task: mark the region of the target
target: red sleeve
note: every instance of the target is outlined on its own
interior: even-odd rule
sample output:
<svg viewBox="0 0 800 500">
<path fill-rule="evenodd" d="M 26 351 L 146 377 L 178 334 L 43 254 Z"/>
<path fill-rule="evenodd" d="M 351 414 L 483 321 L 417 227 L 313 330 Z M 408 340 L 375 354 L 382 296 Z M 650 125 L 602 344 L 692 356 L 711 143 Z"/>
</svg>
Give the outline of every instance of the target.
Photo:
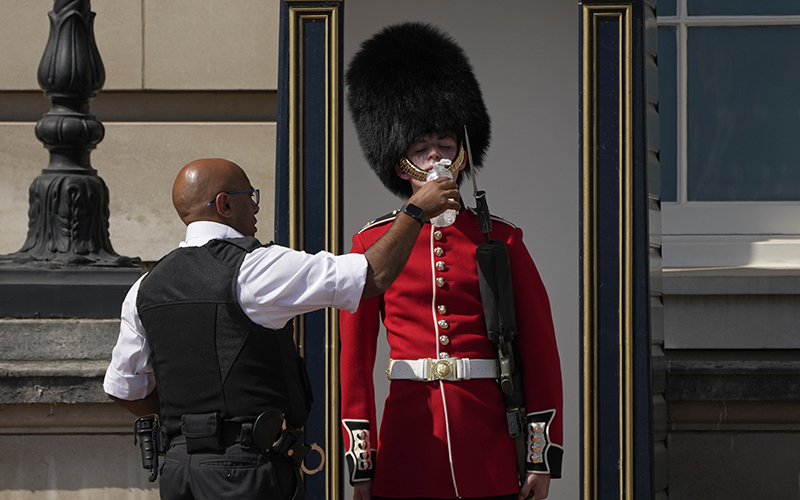
<svg viewBox="0 0 800 500">
<path fill-rule="evenodd" d="M 517 322 L 517 345 L 523 369 L 525 404 L 530 439 L 535 433 L 530 432 L 535 423 L 544 423 L 543 430 L 546 437 L 546 445 L 543 449 L 542 465 L 555 477 L 560 477 L 561 459 L 563 452 L 563 393 L 560 361 L 548 295 L 537 269 L 522 239 L 522 231 L 517 228 L 511 234 L 507 242 L 511 264 Z M 529 463 L 529 470 L 543 471 Z"/>
<path fill-rule="evenodd" d="M 342 423 L 346 460 L 350 469 L 350 483 L 370 479 L 373 474 L 374 456 L 377 445 L 377 430 L 375 396 L 373 374 L 380 323 L 381 295 L 361 300 L 357 311 L 353 314 L 346 311 L 340 311 L 340 334 L 341 342 L 340 371 L 342 399 Z M 363 253 L 368 246 L 362 239 L 359 233 L 353 237 L 353 253 Z"/>
</svg>

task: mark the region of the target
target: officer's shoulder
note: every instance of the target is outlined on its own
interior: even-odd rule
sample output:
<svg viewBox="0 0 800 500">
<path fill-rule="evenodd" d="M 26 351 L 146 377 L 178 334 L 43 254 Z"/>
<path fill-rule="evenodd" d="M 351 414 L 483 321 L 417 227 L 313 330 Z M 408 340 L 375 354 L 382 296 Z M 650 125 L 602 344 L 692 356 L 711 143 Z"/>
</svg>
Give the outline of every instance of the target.
<svg viewBox="0 0 800 500">
<path fill-rule="evenodd" d="M 518 227 L 510 221 L 502 217 L 493 214 L 489 214 L 493 223 L 498 223 L 503 224 L 507 226 L 511 229 L 515 229 Z M 477 217 L 477 213 L 475 207 L 467 207 L 467 210 Z"/>
<path fill-rule="evenodd" d="M 391 212 L 375 219 L 371 221 L 362 227 L 358 232 L 359 234 L 369 230 L 392 222 L 396 217 L 399 211 L 395 210 Z"/>
</svg>

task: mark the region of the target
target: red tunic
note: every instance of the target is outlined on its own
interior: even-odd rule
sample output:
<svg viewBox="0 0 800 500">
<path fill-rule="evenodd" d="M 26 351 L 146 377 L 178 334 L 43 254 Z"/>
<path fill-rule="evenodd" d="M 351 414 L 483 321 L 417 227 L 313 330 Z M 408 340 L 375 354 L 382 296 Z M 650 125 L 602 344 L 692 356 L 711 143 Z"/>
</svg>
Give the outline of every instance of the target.
<svg viewBox="0 0 800 500">
<path fill-rule="evenodd" d="M 351 467 L 351 481 L 367 480 L 374 475 L 373 495 L 402 498 L 420 496 L 443 498 L 474 497 L 519 493 L 514 445 L 508 434 L 503 396 L 495 379 L 443 381 L 392 380 L 385 405 L 376 454 L 376 410 L 372 375 L 381 316 L 387 331 L 392 360 L 438 359 L 443 356 L 476 359 L 494 359 L 496 350 L 486 334 L 477 274 L 475 247 L 483 241 L 474 212 L 463 210 L 453 225 L 442 229 L 425 223 L 403 272 L 385 294 L 363 300 L 355 314 L 341 312 L 341 361 L 342 413 L 345 447 Z M 543 463 L 537 466 L 559 478 L 563 439 L 561 371 L 548 297 L 536 267 L 522 241 L 522 231 L 501 219 L 493 219 L 492 239 L 505 242 L 510 256 L 517 317 L 517 348 L 522 359 L 526 411 L 529 415 L 544 411 L 546 444 Z M 353 252 L 364 252 L 389 229 L 394 216 L 368 226 L 353 237 Z M 372 451 L 368 454 L 363 452 L 358 460 L 359 445 Z M 435 278 L 445 278 L 440 287 Z M 370 431 L 359 435 L 358 429 Z"/>
</svg>

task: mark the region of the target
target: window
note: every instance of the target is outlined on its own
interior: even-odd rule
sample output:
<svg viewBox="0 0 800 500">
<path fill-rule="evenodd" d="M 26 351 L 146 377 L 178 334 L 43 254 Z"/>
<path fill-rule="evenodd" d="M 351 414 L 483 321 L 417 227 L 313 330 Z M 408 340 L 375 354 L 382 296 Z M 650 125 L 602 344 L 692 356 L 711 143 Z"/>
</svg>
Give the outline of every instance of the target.
<svg viewBox="0 0 800 500">
<path fill-rule="evenodd" d="M 800 266 L 800 94 L 797 90 L 800 79 L 800 3 L 796 0 L 674 0 L 659 2 L 658 13 L 660 139 L 662 182 L 662 221 L 664 267 L 745 266 Z"/>
</svg>

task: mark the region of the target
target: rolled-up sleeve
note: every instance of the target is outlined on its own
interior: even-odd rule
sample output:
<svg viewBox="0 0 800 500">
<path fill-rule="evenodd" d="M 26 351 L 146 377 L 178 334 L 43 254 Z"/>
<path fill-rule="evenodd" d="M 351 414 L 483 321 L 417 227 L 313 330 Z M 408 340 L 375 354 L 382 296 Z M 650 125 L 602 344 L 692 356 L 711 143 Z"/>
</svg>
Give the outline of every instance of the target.
<svg viewBox="0 0 800 500">
<path fill-rule="evenodd" d="M 275 245 L 254 250 L 246 256 L 240 268 L 237 286 L 240 305 L 249 318 L 257 324 L 274 329 L 280 329 L 294 316 L 329 307 L 346 310 L 353 312 L 357 309 L 365 285 L 367 270 L 366 258 L 359 254 L 334 255 L 328 252 L 309 254 Z"/>
<path fill-rule="evenodd" d="M 112 359 L 105 376 L 103 386 L 106 393 L 117 398 L 127 400 L 136 400 L 145 398 L 155 387 L 155 380 L 149 358 L 150 350 L 144 331 L 136 309 L 136 300 L 141 279 L 131 287 L 122 305 L 120 331 L 117 343 L 112 352 Z"/>
</svg>

